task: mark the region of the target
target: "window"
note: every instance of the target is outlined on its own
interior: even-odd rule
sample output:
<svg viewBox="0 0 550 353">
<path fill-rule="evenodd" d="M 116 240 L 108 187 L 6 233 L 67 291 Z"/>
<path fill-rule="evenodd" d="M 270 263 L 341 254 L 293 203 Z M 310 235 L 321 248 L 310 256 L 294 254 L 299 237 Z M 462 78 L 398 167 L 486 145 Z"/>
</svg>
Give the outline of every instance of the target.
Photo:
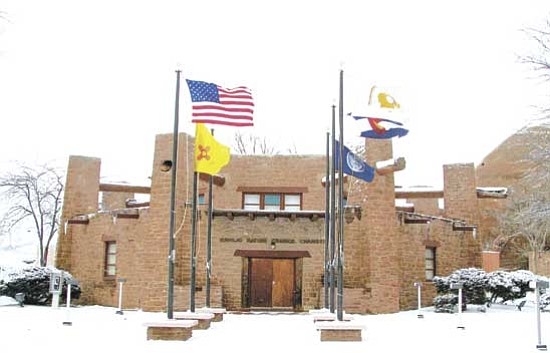
<svg viewBox="0 0 550 353">
<path fill-rule="evenodd" d="M 301 208 L 301 195 L 299 194 L 288 194 L 284 195 L 284 210 L 291 211 L 299 211 Z"/>
<path fill-rule="evenodd" d="M 206 203 L 205 194 L 199 194 L 198 197 L 198 204 L 201 205 L 206 205 Z"/>
<path fill-rule="evenodd" d="M 425 273 L 426 279 L 431 281 L 434 277 L 436 273 L 436 248 L 434 247 L 427 247 L 425 250 Z"/>
<path fill-rule="evenodd" d="M 114 277 L 116 274 L 116 242 L 112 241 L 111 241 L 104 243 L 106 244 L 105 249 L 105 277 Z"/>
<path fill-rule="evenodd" d="M 246 210 L 259 210 L 260 208 L 260 195 L 258 194 L 244 194 L 244 207 L 242 207 Z"/>
<path fill-rule="evenodd" d="M 298 193 L 294 194 L 276 193 L 243 193 L 243 209 L 248 210 L 274 210 L 297 211 L 301 210 L 302 195 Z"/>
<path fill-rule="evenodd" d="M 280 210 L 281 208 L 281 195 L 279 194 L 265 194 L 264 197 L 264 205 L 263 209 L 268 210 Z"/>
</svg>

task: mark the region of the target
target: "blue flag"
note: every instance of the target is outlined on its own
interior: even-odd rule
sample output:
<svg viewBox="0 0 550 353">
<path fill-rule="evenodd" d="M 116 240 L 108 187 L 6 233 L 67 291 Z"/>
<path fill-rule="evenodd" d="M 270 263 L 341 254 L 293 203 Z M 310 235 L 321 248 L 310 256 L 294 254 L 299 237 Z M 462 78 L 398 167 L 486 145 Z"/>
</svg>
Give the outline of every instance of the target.
<svg viewBox="0 0 550 353">
<path fill-rule="evenodd" d="M 363 180 L 367 182 L 371 182 L 374 177 L 375 169 L 369 165 L 360 158 L 353 153 L 344 145 L 343 148 L 343 173 L 356 177 Z M 339 169 L 339 142 L 335 141 L 336 152 L 335 161 L 335 165 L 336 169 Z"/>
</svg>

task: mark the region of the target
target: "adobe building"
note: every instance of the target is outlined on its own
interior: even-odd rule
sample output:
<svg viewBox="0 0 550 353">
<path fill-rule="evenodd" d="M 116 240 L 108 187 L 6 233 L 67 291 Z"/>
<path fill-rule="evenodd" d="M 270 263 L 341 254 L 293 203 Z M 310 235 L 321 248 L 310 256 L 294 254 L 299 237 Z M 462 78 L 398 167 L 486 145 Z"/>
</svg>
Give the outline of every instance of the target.
<svg viewBox="0 0 550 353">
<path fill-rule="evenodd" d="M 212 306 L 232 310 L 281 309 L 299 311 L 323 307 L 323 279 L 325 212 L 325 155 L 234 156 L 215 179 L 213 191 L 214 206 L 212 228 Z M 444 165 L 444 189 L 438 191 L 395 188 L 394 174 L 399 168 L 398 163 L 379 168 L 372 184 L 346 177 L 344 303 L 344 310 L 349 313 L 388 313 L 416 307 L 417 297 L 415 282 L 423 282 L 423 303 L 430 305 L 435 292 L 431 279 L 436 275 L 447 275 L 459 268 L 482 265 L 479 198 L 502 202 L 502 195 L 476 187 L 476 171 L 473 164 Z M 117 278 L 125 278 L 124 307 L 155 311 L 166 311 L 167 293 L 171 172 L 165 172 L 172 156 L 172 134 L 156 136 L 150 187 L 100 183 L 101 161 L 96 158 L 73 156 L 69 158 L 61 227 L 57 250 L 57 266 L 70 272 L 81 282 L 83 303 L 116 306 L 118 297 Z M 189 306 L 192 171 L 184 167 L 192 162 L 193 138 L 182 133 L 179 138 L 176 201 L 175 310 L 186 310 Z M 197 253 L 196 305 L 200 308 L 205 303 L 206 223 L 206 206 L 199 206 Z M 393 159 L 391 140 L 367 140 L 365 158 L 370 165 Z M 206 178 L 201 177 L 199 192 L 201 201 L 208 198 Z M 135 193 L 150 193 L 150 201 L 140 204 L 132 200 Z M 406 206 L 396 206 L 396 199 L 406 199 Z M 437 199 L 444 199 L 444 209 L 439 208 Z"/>
</svg>

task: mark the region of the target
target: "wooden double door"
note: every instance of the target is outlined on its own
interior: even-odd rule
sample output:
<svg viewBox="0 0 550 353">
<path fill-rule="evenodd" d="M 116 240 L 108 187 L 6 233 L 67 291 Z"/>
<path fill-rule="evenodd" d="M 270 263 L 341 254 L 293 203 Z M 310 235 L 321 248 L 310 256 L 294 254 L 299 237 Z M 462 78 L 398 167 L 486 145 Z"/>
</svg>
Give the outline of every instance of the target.
<svg viewBox="0 0 550 353">
<path fill-rule="evenodd" d="M 249 284 L 250 306 L 262 308 L 284 308 L 289 309 L 295 307 L 295 295 L 296 259 L 264 258 L 249 258 Z"/>
</svg>

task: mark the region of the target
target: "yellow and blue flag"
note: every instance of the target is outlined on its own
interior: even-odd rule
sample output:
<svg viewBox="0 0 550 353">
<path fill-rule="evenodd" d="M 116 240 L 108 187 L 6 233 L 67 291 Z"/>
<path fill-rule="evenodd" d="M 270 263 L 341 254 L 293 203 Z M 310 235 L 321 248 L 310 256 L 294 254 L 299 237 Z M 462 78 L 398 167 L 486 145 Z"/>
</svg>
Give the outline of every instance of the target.
<svg viewBox="0 0 550 353">
<path fill-rule="evenodd" d="M 366 119 L 371 129 L 362 131 L 360 135 L 361 137 L 378 139 L 387 139 L 395 137 L 401 137 L 407 135 L 409 129 L 405 129 L 402 122 L 398 121 L 399 111 L 401 106 L 393 96 L 386 92 L 378 89 L 376 86 L 373 86 L 370 92 L 368 104 L 368 110 L 367 114 L 361 116 L 350 113 L 348 114 L 356 120 Z M 375 99 L 373 103 L 373 95 Z"/>
</svg>

